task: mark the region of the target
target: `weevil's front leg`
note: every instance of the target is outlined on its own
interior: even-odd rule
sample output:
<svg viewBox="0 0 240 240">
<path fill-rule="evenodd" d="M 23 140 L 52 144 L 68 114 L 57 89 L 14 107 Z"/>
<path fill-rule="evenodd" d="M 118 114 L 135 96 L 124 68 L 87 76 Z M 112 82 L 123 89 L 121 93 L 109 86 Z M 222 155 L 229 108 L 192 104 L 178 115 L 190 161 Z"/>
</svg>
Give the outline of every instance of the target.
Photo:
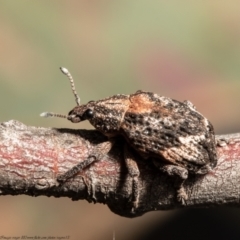
<svg viewBox="0 0 240 240">
<path fill-rule="evenodd" d="M 136 208 L 138 207 L 139 199 L 139 187 L 138 178 L 140 174 L 139 169 L 135 160 L 133 159 L 135 158 L 132 153 L 127 144 L 125 144 L 124 149 L 124 157 L 128 173 L 132 179 L 132 212 L 134 213 Z"/>
<path fill-rule="evenodd" d="M 62 174 L 57 177 L 57 181 L 59 182 L 63 182 L 67 181 L 67 179 L 74 177 L 77 173 L 81 171 L 88 166 L 97 160 L 96 156 L 92 155 L 90 155 L 87 159 L 79 163 L 73 167 L 63 174 Z"/>
<path fill-rule="evenodd" d="M 101 159 L 103 155 L 106 155 L 111 149 L 115 141 L 112 138 L 111 140 L 98 144 L 91 153 L 86 160 L 82 161 L 73 167 L 63 174 L 62 174 L 57 177 L 57 181 L 61 182 L 65 182 L 68 179 L 74 177 L 77 173 L 81 171 L 88 166 L 92 164 L 92 163 Z"/>
</svg>

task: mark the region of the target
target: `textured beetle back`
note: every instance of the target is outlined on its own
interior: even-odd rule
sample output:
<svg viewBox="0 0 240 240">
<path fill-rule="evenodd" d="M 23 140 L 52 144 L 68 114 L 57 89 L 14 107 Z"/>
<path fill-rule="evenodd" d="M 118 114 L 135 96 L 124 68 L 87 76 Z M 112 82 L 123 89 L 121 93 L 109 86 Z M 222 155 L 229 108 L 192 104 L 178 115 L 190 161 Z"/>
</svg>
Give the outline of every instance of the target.
<svg viewBox="0 0 240 240">
<path fill-rule="evenodd" d="M 178 101 L 151 93 L 145 92 L 137 92 L 136 94 L 130 95 L 130 104 L 129 109 L 125 114 L 124 120 L 121 127 L 122 133 L 130 145 L 139 153 L 146 157 L 155 157 L 177 165 L 183 166 L 189 170 L 194 172 L 198 171 L 207 164 L 211 167 L 215 166 L 217 160 L 213 128 L 210 122 L 187 103 L 182 103 Z"/>
</svg>

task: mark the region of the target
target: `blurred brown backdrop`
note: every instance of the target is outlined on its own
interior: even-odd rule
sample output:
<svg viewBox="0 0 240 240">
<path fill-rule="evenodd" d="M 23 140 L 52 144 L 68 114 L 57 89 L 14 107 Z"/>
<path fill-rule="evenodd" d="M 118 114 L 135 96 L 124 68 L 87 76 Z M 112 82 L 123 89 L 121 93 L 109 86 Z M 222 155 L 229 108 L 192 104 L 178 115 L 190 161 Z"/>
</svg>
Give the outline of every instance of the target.
<svg viewBox="0 0 240 240">
<path fill-rule="evenodd" d="M 216 133 L 238 132 L 240 128 L 239 120 L 240 112 L 238 105 L 240 98 L 240 1 L 164 1 L 130 0 L 126 1 L 92 0 L 69 0 L 33 1 L 27 0 L 17 1 L 9 0 L 0 2 L 0 122 L 15 119 L 29 125 L 52 127 L 91 128 L 89 124 L 85 123 L 74 125 L 62 119 L 41 119 L 38 114 L 44 111 L 52 111 L 66 114 L 76 105 L 68 80 L 58 71 L 60 66 L 68 67 L 75 79 L 76 86 L 82 102 L 99 99 L 118 93 L 130 94 L 140 89 L 154 92 L 180 100 L 188 99 L 214 124 Z M 73 202 L 68 199 L 60 199 L 41 197 L 33 198 L 25 196 L 9 197 L 0 197 L 0 236 L 70 236 L 70 239 L 113 239 L 113 232 L 116 239 L 174 239 L 173 235 L 176 219 L 181 222 L 185 219 L 191 219 L 194 212 L 194 219 L 206 219 L 207 214 L 218 214 L 216 220 L 220 218 L 240 220 L 237 216 L 238 211 L 222 210 L 187 210 L 149 213 L 137 219 L 126 219 L 113 214 L 106 206 L 89 204 L 85 201 Z M 165 234 L 157 233 L 149 238 L 155 226 Z M 209 227 L 209 235 L 214 228 Z M 236 230 L 240 227 L 236 223 Z"/>
</svg>

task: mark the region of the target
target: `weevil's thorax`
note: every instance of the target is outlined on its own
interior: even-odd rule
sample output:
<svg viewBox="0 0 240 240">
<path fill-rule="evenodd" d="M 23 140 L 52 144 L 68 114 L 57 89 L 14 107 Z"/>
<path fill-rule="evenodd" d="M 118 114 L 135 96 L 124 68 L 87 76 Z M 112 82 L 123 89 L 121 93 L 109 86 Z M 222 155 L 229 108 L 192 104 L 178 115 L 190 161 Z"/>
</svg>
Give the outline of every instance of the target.
<svg viewBox="0 0 240 240">
<path fill-rule="evenodd" d="M 69 112 L 68 119 L 74 123 L 83 121 L 88 120 L 94 127 L 105 135 L 111 137 L 119 134 L 119 130 L 125 114 L 129 106 L 129 95 L 120 95 L 120 94 L 101 100 L 95 101 L 91 101 L 86 104 L 75 107 L 72 111 Z"/>
</svg>

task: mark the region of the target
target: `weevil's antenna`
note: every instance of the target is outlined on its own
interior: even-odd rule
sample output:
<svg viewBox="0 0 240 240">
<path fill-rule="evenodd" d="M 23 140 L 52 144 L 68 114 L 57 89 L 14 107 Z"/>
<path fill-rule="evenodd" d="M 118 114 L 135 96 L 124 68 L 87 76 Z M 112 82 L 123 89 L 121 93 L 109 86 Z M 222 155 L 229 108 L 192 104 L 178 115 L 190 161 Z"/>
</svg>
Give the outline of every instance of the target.
<svg viewBox="0 0 240 240">
<path fill-rule="evenodd" d="M 64 67 L 60 67 L 60 69 L 62 72 L 62 73 L 66 75 L 70 81 L 72 90 L 75 97 L 76 102 L 79 107 L 80 104 L 80 98 L 77 93 L 75 87 L 73 78 L 69 71 L 65 68 Z"/>
<path fill-rule="evenodd" d="M 44 112 L 39 115 L 42 117 L 49 118 L 53 117 L 66 118 L 68 117 L 65 115 L 54 113 L 48 112 Z"/>
<path fill-rule="evenodd" d="M 73 78 L 70 73 L 66 68 L 60 67 L 60 69 L 62 72 L 64 74 L 69 78 L 71 85 L 72 90 L 75 97 L 76 102 L 79 107 L 80 105 L 80 98 L 77 93 L 75 87 Z M 60 114 L 49 112 L 44 112 L 39 115 L 42 117 L 48 118 L 52 117 L 67 118 L 68 118 L 68 116 Z"/>
</svg>

